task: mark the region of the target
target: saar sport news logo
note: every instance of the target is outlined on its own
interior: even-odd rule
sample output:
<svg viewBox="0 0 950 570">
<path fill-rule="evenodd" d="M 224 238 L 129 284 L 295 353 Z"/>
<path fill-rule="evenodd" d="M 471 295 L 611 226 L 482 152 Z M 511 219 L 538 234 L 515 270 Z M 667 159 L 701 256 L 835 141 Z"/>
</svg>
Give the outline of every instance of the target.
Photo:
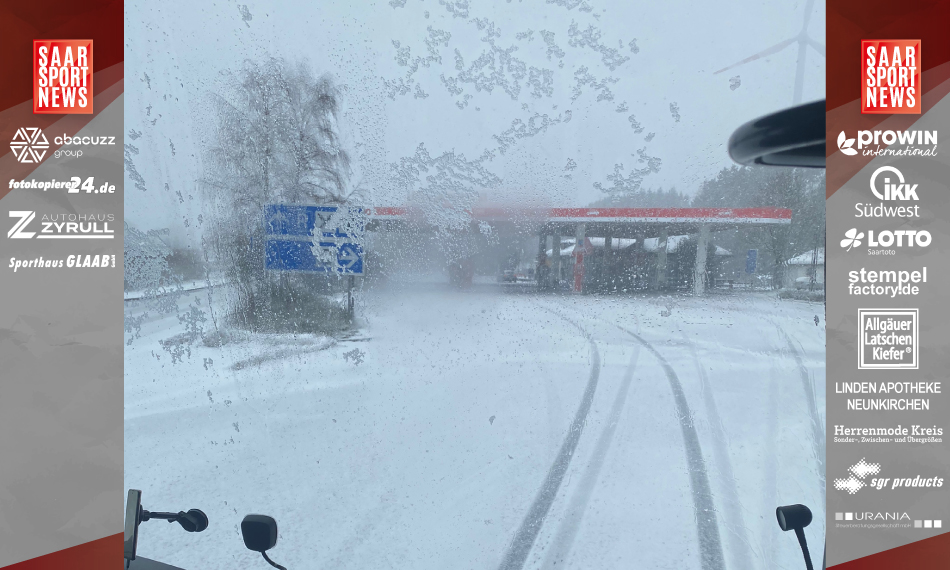
<svg viewBox="0 0 950 570">
<path fill-rule="evenodd" d="M 37 213 L 33 211 L 9 211 L 9 217 L 17 219 L 7 233 L 8 239 L 76 239 L 114 239 L 115 235 L 114 228 L 109 225 L 114 224 L 115 218 L 113 214 L 44 214 L 37 220 Z M 38 231 L 32 231 L 37 229 L 34 222 L 38 220 Z"/>
<path fill-rule="evenodd" d="M 834 489 L 853 495 L 866 488 L 878 491 L 919 488 L 941 488 L 944 483 L 943 477 L 924 477 L 920 475 L 891 478 L 887 477 L 872 477 L 880 474 L 882 469 L 880 464 L 869 462 L 864 457 L 848 469 L 847 477 L 834 479 Z"/>
<path fill-rule="evenodd" d="M 93 40 L 57 40 L 43 39 L 33 41 L 33 114 L 93 114 Z"/>
<path fill-rule="evenodd" d="M 21 128 L 16 131 L 11 142 L 10 147 L 18 162 L 25 163 L 40 163 L 46 155 L 50 145 L 46 136 L 40 128 Z M 78 148 L 60 148 L 51 153 L 55 158 L 66 157 L 78 158 L 84 155 L 83 146 L 116 146 L 116 136 L 71 136 L 64 134 L 54 137 L 53 143 L 62 147 L 80 147 Z"/>
<path fill-rule="evenodd" d="M 862 58 L 861 114 L 920 114 L 922 89 L 920 84 L 921 72 L 921 40 L 863 40 L 861 44 Z"/>
</svg>

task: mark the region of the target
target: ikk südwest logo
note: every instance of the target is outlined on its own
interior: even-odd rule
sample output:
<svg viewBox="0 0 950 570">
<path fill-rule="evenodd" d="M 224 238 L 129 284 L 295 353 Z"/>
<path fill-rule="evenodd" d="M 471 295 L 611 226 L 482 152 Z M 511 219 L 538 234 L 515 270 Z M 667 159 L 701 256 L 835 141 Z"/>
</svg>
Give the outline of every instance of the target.
<svg viewBox="0 0 950 570">
<path fill-rule="evenodd" d="M 920 85 L 921 69 L 921 40 L 862 40 L 862 114 L 920 114 L 922 89 Z"/>
<path fill-rule="evenodd" d="M 93 40 L 47 40 L 33 41 L 33 114 L 93 114 Z"/>
</svg>

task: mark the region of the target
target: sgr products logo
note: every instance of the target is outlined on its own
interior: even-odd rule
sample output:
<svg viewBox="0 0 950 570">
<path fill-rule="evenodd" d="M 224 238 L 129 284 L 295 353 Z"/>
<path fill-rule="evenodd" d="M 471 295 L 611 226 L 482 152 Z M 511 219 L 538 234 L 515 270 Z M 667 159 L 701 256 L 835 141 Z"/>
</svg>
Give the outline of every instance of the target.
<svg viewBox="0 0 950 570">
<path fill-rule="evenodd" d="M 109 225 L 115 221 L 114 214 L 44 214 L 40 220 L 40 232 L 26 230 L 36 218 L 36 211 L 9 211 L 9 217 L 18 219 L 7 233 L 7 237 L 11 239 L 43 239 L 114 239 L 114 230 Z"/>
<path fill-rule="evenodd" d="M 43 160 L 49 147 L 48 141 L 40 128 L 21 128 L 16 131 L 10 145 L 12 151 L 18 162 L 23 163 L 38 163 Z"/>
<path fill-rule="evenodd" d="M 880 463 L 871 463 L 863 458 L 848 469 L 848 476 L 844 478 L 836 478 L 834 482 L 835 489 L 853 495 L 865 488 L 878 491 L 888 490 L 893 491 L 901 489 L 926 489 L 941 488 L 944 483 L 943 477 L 936 476 L 932 477 L 927 477 L 919 475 L 899 477 L 872 477 L 881 474 L 882 469 Z"/>
<path fill-rule="evenodd" d="M 834 486 L 836 490 L 843 491 L 853 495 L 866 486 L 865 479 L 870 475 L 875 475 L 880 473 L 881 467 L 879 463 L 868 463 L 865 458 L 863 458 L 848 469 L 848 477 L 844 478 L 836 478 L 834 482 Z"/>
<path fill-rule="evenodd" d="M 861 45 L 862 53 L 862 92 L 861 97 L 863 114 L 921 114 L 921 40 L 863 40 Z"/>
<path fill-rule="evenodd" d="M 33 114 L 93 114 L 92 96 L 93 92 L 93 40 L 34 40 L 33 45 Z"/>
<path fill-rule="evenodd" d="M 869 255 L 895 255 L 895 248 L 910 248 L 917 247 L 924 248 L 929 246 L 933 238 L 927 230 L 884 230 L 876 233 L 872 230 L 868 230 L 866 241 Z M 848 252 L 864 243 L 865 233 L 860 231 L 856 228 L 851 228 L 845 232 L 845 238 L 840 241 L 840 246 Z"/>
<path fill-rule="evenodd" d="M 918 309 L 859 309 L 859 369 L 918 369 Z"/>
<path fill-rule="evenodd" d="M 860 153 L 864 156 L 937 156 L 938 131 L 926 131 L 860 130 L 855 138 L 849 138 L 845 131 L 840 132 L 837 139 L 838 149 L 847 156 L 854 156 Z"/>
</svg>

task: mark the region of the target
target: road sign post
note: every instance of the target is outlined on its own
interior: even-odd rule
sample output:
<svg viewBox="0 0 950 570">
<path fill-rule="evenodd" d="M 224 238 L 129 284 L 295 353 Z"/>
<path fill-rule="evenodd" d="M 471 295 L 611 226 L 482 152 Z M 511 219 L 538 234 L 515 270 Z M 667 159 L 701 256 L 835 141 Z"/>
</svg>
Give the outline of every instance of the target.
<svg viewBox="0 0 950 570">
<path fill-rule="evenodd" d="M 365 225 L 362 209 L 333 206 L 277 205 L 266 205 L 264 214 L 265 234 L 265 269 L 275 271 L 330 273 L 352 276 L 362 276 L 364 271 L 363 248 L 357 233 L 361 233 Z M 338 227 L 340 219 L 346 220 L 347 227 Z"/>
<path fill-rule="evenodd" d="M 755 290 L 755 277 L 757 262 L 757 249 L 749 249 L 747 252 L 746 265 L 745 272 L 750 275 L 751 288 Z"/>
</svg>

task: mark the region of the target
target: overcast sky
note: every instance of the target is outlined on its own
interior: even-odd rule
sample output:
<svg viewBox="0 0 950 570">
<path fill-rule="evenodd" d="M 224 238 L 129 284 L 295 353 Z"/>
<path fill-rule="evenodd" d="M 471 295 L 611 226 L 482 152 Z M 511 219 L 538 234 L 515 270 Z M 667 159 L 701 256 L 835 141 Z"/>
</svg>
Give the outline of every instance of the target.
<svg viewBox="0 0 950 570">
<path fill-rule="evenodd" d="M 404 204 L 407 189 L 393 180 L 389 165 L 414 154 L 421 143 L 432 157 L 451 151 L 478 162 L 502 179 L 499 187 L 483 191 L 484 201 L 582 206 L 603 196 L 594 183 L 606 184 L 619 164 L 624 175 L 644 166 L 637 153 L 661 159 L 660 170 L 643 178 L 645 187 L 673 187 L 692 195 L 702 181 L 730 164 L 724 143 L 740 123 L 791 105 L 799 44 L 794 42 L 780 52 L 717 75 L 713 72 L 800 34 L 808 2 L 731 0 L 721 3 L 678 0 L 655 2 L 551 0 L 446 1 L 430 0 L 251 2 L 166 0 L 126 4 L 126 144 L 139 181 L 126 177 L 126 220 L 144 229 L 170 227 L 178 234 L 187 222 L 193 234 L 200 203 L 197 181 L 201 175 L 200 152 L 208 137 L 210 94 L 226 90 L 220 71 L 239 68 L 244 59 L 260 60 L 268 55 L 309 62 L 315 73 L 330 73 L 343 89 L 344 114 L 340 126 L 355 163 L 353 182 L 366 189 L 374 206 Z M 824 57 L 811 48 L 807 49 L 803 102 L 824 97 Z M 486 54 L 498 62 L 502 50 L 512 58 L 510 66 L 481 70 L 480 90 L 466 79 L 473 63 Z M 813 2 L 807 36 L 824 45 L 825 3 Z"/>
</svg>

